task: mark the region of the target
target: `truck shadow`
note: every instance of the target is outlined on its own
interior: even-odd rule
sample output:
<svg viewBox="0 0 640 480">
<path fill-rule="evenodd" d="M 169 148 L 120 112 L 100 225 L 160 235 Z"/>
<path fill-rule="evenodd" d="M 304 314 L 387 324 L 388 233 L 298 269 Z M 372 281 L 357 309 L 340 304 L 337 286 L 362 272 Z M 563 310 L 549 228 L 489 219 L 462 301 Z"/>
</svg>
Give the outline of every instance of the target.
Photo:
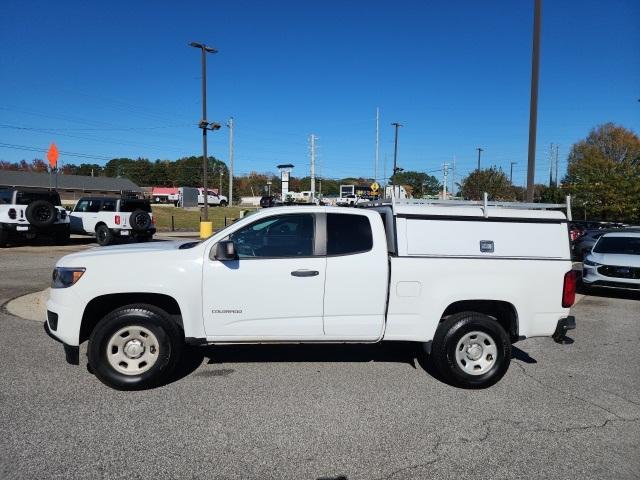
<svg viewBox="0 0 640 480">
<path fill-rule="evenodd" d="M 387 362 L 407 364 L 414 369 L 420 367 L 436 380 L 446 383 L 428 357 L 422 350 L 422 345 L 414 342 L 384 342 L 375 344 L 301 344 L 289 345 L 285 344 L 269 345 L 220 345 L 201 347 L 190 347 L 184 350 L 180 364 L 168 384 L 193 374 L 205 362 L 209 365 L 229 366 L 234 364 L 279 362 L 280 363 L 354 363 Z M 236 371 L 230 367 L 216 370 L 198 372 L 195 374 L 207 377 L 226 377 Z M 530 355 L 517 347 L 512 346 L 512 358 L 527 363 L 538 363 Z"/>
<path fill-rule="evenodd" d="M 587 289 L 580 281 L 577 286 L 577 293 L 591 297 L 610 298 L 640 301 L 640 290 L 620 290 L 605 288 L 591 287 Z"/>
</svg>

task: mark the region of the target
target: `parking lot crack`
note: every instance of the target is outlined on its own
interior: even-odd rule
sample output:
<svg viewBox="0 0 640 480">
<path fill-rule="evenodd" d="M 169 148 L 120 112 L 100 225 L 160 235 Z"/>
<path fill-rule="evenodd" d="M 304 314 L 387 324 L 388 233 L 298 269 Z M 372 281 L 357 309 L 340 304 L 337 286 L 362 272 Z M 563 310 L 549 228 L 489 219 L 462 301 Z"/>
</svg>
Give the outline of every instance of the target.
<svg viewBox="0 0 640 480">
<path fill-rule="evenodd" d="M 557 388 L 553 386 L 547 384 L 543 382 L 537 378 L 527 372 L 523 365 L 518 363 L 514 363 L 520 370 L 523 374 L 525 376 L 529 378 L 538 384 L 545 389 L 553 391 L 570 397 L 575 399 L 606 412 L 620 420 L 628 420 L 623 417 L 612 411 L 598 404 L 581 397 L 574 394 Z"/>
</svg>

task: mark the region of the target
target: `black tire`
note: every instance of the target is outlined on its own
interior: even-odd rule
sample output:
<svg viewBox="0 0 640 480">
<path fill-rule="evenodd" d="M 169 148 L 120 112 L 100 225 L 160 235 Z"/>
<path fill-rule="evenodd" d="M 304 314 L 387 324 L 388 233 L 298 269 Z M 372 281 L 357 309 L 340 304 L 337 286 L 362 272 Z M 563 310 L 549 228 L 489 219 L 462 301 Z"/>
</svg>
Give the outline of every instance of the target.
<svg viewBox="0 0 640 480">
<path fill-rule="evenodd" d="M 502 326 L 494 319 L 486 315 L 476 312 L 462 312 L 450 316 L 439 325 L 433 340 L 431 350 L 431 357 L 437 369 L 444 379 L 453 385 L 464 388 L 473 389 L 485 388 L 494 384 L 502 378 L 508 369 L 511 358 L 511 344 L 509 336 Z M 481 334 L 475 337 L 487 337 L 492 340 L 495 347 L 496 354 L 486 354 L 492 358 L 488 360 L 487 370 L 482 373 L 472 374 L 465 371 L 461 365 L 468 362 L 463 359 L 459 362 L 456 357 L 459 342 L 469 333 L 473 343 L 474 332 Z M 478 348 L 481 356 L 479 360 L 485 362 L 485 346 L 483 341 L 479 340 L 472 347 Z M 467 368 L 473 370 L 477 365 L 474 360 L 470 360 Z M 460 349 L 461 357 L 464 350 Z M 482 367 L 477 369 L 482 372 Z"/>
<path fill-rule="evenodd" d="M 55 234 L 54 239 L 56 245 L 65 245 L 69 243 L 70 236 L 70 232 L 67 228 L 66 230 L 60 231 Z"/>
<path fill-rule="evenodd" d="M 0 229 L 0 248 L 4 248 L 8 246 L 9 240 L 9 232 L 1 228 Z"/>
<path fill-rule="evenodd" d="M 119 308 L 105 316 L 97 325 L 90 336 L 87 353 L 90 369 L 101 382 L 113 388 L 121 390 L 137 390 L 155 387 L 169 378 L 179 361 L 184 343 L 181 329 L 171 320 L 164 311 L 151 305 L 135 304 Z M 144 360 L 148 357 L 147 352 L 153 352 L 154 360 L 150 367 L 141 373 L 123 373 L 111 365 L 119 360 L 110 360 L 108 356 L 118 354 L 119 347 L 112 347 L 109 352 L 110 341 L 119 342 L 123 335 L 115 335 L 122 330 L 135 341 L 136 332 L 146 331 L 148 336 L 143 338 L 155 337 L 150 343 L 152 347 L 142 344 L 144 351 L 141 357 L 130 360 L 123 349 L 120 354 L 124 359 L 123 363 L 128 367 L 121 366 L 117 368 L 129 368 L 127 362 L 134 364 L 140 359 Z"/>
<path fill-rule="evenodd" d="M 142 210 L 134 210 L 131 214 L 129 220 L 132 229 L 136 232 L 143 232 L 149 229 L 151 225 L 152 221 L 150 215 L 146 212 Z"/>
<path fill-rule="evenodd" d="M 113 243 L 114 238 L 113 234 L 107 226 L 103 224 L 97 226 L 95 231 L 97 243 L 101 246 L 107 246 Z"/>
<path fill-rule="evenodd" d="M 26 219 L 28 220 L 31 225 L 42 228 L 51 226 L 56 221 L 57 211 L 52 203 L 44 200 L 37 200 L 28 205 L 25 212 Z"/>
<path fill-rule="evenodd" d="M 222 200 L 219 205 L 221 207 L 226 207 L 228 204 L 228 202 L 224 200 Z"/>
</svg>

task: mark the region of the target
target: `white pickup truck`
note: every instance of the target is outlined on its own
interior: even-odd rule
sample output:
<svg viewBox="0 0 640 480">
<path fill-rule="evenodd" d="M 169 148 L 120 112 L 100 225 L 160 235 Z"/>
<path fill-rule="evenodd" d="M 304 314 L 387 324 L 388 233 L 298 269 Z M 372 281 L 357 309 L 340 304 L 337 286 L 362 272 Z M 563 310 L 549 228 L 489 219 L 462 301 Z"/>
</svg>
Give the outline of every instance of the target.
<svg viewBox="0 0 640 480">
<path fill-rule="evenodd" d="M 420 204 L 406 201 L 392 205 L 379 204 L 357 209 L 311 206 L 276 207 L 262 210 L 240 220 L 202 242 L 164 242 L 89 250 L 63 257 L 56 263 L 48 303 L 45 330 L 64 344 L 68 361 L 78 364 L 78 346 L 88 339 L 88 366 L 103 383 L 119 389 L 139 389 L 162 383 L 178 362 L 183 346 L 225 343 L 418 341 L 444 378 L 454 385 L 476 389 L 494 384 L 506 373 L 511 357 L 511 343 L 528 337 L 551 336 L 560 343 L 575 324 L 569 310 L 574 301 L 575 288 L 565 214 L 555 210 L 535 210 L 527 206 L 454 202 Z M 367 277 L 345 288 L 341 278 Z"/>
</svg>

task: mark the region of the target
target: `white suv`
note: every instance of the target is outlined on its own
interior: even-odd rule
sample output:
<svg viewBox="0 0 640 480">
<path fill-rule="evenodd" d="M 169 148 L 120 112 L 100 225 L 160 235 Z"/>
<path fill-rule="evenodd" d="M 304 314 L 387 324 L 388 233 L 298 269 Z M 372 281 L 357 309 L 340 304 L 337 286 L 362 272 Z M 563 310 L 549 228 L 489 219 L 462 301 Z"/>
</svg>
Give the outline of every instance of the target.
<svg viewBox="0 0 640 480">
<path fill-rule="evenodd" d="M 12 240 L 20 237 L 30 239 L 43 235 L 52 236 L 58 244 L 66 244 L 69 238 L 69 219 L 66 211 L 61 205 L 59 194 L 54 191 L 23 189 L 0 189 L 0 247 L 6 247 Z"/>
<path fill-rule="evenodd" d="M 583 262 L 583 286 L 587 288 L 592 287 L 614 288 L 640 290 L 640 232 L 629 232 L 621 231 L 604 234 L 600 237 L 595 245 Z"/>
<path fill-rule="evenodd" d="M 71 220 L 71 232 L 75 234 L 95 235 L 99 245 L 106 246 L 112 243 L 118 238 L 131 238 L 139 242 L 151 240 L 156 231 L 152 214 L 150 201 L 142 199 L 121 199 L 113 197 L 83 197 L 77 203 L 74 209 L 70 214 Z"/>
</svg>

